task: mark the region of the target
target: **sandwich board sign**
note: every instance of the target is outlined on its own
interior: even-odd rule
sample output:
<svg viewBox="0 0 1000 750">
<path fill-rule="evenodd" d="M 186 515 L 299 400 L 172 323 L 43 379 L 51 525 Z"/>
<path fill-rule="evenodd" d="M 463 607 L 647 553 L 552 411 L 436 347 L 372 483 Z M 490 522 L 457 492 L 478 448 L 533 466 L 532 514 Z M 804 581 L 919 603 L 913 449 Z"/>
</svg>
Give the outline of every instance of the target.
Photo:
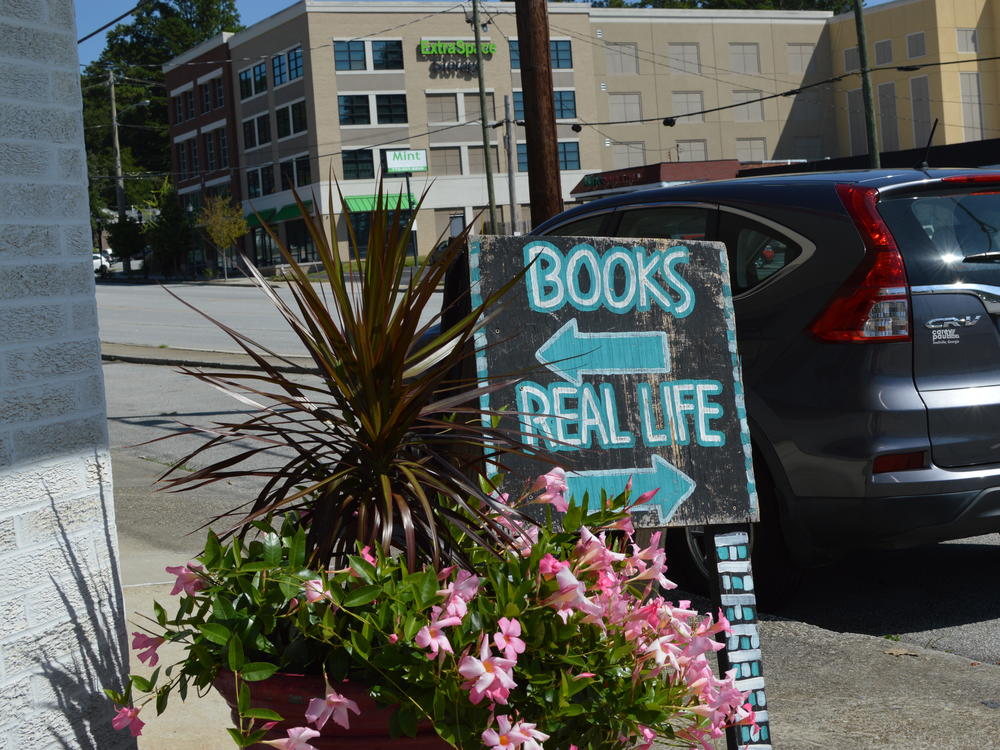
<svg viewBox="0 0 1000 750">
<path fill-rule="evenodd" d="M 697 241 L 516 236 L 482 238 L 470 248 L 470 276 L 474 304 L 523 270 L 523 278 L 505 299 L 505 310 L 479 335 L 477 367 L 482 380 L 515 372 L 525 374 L 517 383 L 483 398 L 485 408 L 508 411 L 529 445 L 564 459 L 569 494 L 579 500 L 587 493 L 591 503 L 599 502 L 601 490 L 617 495 L 631 478 L 633 496 L 659 487 L 652 502 L 636 509 L 635 523 L 642 526 L 722 524 L 757 520 L 756 498 L 725 248 L 720 243 Z M 513 471 L 538 472 L 534 462 L 505 459 Z"/>
<path fill-rule="evenodd" d="M 771 750 L 747 523 L 759 518 L 736 336 L 726 250 L 722 243 L 636 238 L 499 236 L 482 238 L 469 246 L 469 279 L 474 306 L 520 272 L 524 274 L 503 301 L 506 306 L 476 336 L 476 365 L 481 384 L 515 373 L 524 374 L 502 389 L 481 397 L 484 420 L 502 409 L 530 446 L 564 458 L 569 497 L 596 505 L 603 491 L 618 495 L 632 479 L 632 497 L 656 488 L 653 500 L 631 511 L 636 527 L 705 525 L 716 599 L 733 628 L 719 654 L 721 671 L 736 670 L 736 688 L 746 691 L 756 712 L 756 724 L 727 729 L 727 747 L 731 750 Z M 539 473 L 536 461 L 505 456 L 511 493 Z"/>
<path fill-rule="evenodd" d="M 428 171 L 427 150 L 415 150 L 405 149 L 403 150 L 391 150 L 386 152 L 386 174 L 396 174 Z"/>
</svg>

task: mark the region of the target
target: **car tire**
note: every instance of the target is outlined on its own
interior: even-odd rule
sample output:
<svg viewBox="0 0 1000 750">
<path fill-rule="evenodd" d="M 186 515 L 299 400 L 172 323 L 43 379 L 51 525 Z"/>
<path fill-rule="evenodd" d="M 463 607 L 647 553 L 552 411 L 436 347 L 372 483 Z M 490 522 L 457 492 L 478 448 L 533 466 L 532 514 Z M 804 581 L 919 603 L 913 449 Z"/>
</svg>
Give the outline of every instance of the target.
<svg viewBox="0 0 1000 750">
<path fill-rule="evenodd" d="M 792 560 L 782 534 L 778 514 L 779 500 L 778 491 L 768 470 L 759 462 L 755 462 L 755 475 L 761 520 L 750 525 L 750 542 L 755 590 L 759 606 L 778 607 L 794 595 L 802 581 L 802 569 Z M 668 528 L 666 537 L 667 577 L 683 589 L 692 593 L 706 596 L 710 595 L 709 576 L 709 540 L 704 526 Z"/>
</svg>

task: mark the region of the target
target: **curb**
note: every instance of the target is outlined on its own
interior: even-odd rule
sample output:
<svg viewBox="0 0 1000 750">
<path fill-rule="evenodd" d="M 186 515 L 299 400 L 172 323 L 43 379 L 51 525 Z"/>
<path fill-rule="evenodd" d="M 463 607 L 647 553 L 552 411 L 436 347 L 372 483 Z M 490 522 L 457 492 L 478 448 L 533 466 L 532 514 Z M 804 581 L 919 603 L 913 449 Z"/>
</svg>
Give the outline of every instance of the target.
<svg viewBox="0 0 1000 750">
<path fill-rule="evenodd" d="M 106 343 L 101 342 L 101 360 L 108 362 L 121 362 L 167 366 L 237 370 L 260 370 L 259 365 L 249 356 L 243 353 L 146 347 L 138 345 Z M 280 372 L 299 374 L 314 374 L 318 371 L 310 358 L 299 356 L 288 356 L 281 360 L 270 357 L 264 358 Z"/>
</svg>

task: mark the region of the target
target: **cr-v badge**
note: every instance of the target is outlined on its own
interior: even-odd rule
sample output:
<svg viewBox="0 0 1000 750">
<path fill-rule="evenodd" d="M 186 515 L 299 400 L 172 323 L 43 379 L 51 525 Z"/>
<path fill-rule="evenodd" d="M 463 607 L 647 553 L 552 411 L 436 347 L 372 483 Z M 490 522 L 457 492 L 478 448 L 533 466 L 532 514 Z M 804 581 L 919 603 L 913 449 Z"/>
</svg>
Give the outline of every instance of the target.
<svg viewBox="0 0 1000 750">
<path fill-rule="evenodd" d="M 929 320 L 925 323 L 925 327 L 932 329 L 954 328 L 974 326 L 981 319 L 982 315 L 969 315 L 962 317 L 947 317 L 937 318 Z"/>
</svg>

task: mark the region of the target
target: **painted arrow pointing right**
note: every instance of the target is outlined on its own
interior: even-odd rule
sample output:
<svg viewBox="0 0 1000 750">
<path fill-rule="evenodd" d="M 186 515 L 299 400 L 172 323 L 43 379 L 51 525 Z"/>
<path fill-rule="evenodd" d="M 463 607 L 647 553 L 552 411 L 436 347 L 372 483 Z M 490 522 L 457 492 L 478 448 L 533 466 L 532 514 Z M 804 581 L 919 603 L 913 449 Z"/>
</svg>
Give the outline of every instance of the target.
<svg viewBox="0 0 1000 750">
<path fill-rule="evenodd" d="M 658 508 L 660 515 L 659 524 L 667 523 L 681 505 L 692 493 L 696 487 L 696 482 L 659 455 L 653 454 L 651 468 L 644 468 L 567 472 L 567 496 L 581 502 L 585 493 L 588 493 L 588 506 L 594 508 L 599 503 L 602 489 L 611 497 L 623 491 L 629 478 L 633 480 L 631 495 L 633 499 L 645 492 L 659 488 L 659 490 L 650 502 L 650 506 Z"/>
</svg>

